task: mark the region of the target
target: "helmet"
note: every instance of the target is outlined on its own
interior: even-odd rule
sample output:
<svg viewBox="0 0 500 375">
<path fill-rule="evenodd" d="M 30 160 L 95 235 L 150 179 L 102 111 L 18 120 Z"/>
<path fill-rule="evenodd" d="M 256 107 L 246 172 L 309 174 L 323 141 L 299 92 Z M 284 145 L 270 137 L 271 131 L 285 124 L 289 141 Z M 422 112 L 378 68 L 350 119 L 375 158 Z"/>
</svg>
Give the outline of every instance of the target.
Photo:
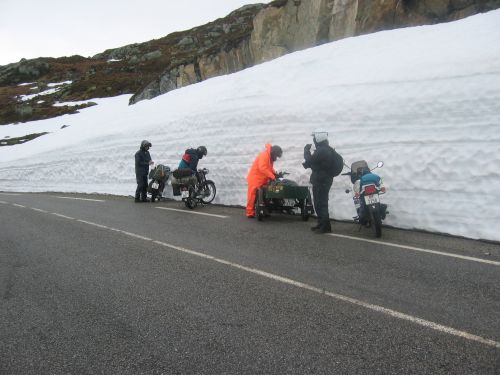
<svg viewBox="0 0 500 375">
<path fill-rule="evenodd" d="M 328 133 L 326 130 L 320 129 L 316 129 L 312 134 L 313 138 L 316 143 L 320 143 L 326 140 L 328 140 Z"/>
<path fill-rule="evenodd" d="M 277 157 L 281 157 L 283 152 L 282 151 L 281 147 L 277 145 L 273 145 L 271 148 L 271 153 L 275 154 Z"/>
<path fill-rule="evenodd" d="M 277 145 L 273 145 L 271 148 L 271 158 L 274 162 L 279 156 L 279 158 L 281 157 L 283 152 L 282 151 L 281 147 Z"/>
<path fill-rule="evenodd" d="M 197 148 L 197 152 L 200 158 L 202 158 L 202 157 L 207 155 L 207 148 L 204 146 L 200 146 Z"/>
<path fill-rule="evenodd" d="M 152 147 L 152 144 L 148 141 L 147 140 L 143 140 L 141 143 L 140 148 L 142 149 L 146 149 Z"/>
</svg>

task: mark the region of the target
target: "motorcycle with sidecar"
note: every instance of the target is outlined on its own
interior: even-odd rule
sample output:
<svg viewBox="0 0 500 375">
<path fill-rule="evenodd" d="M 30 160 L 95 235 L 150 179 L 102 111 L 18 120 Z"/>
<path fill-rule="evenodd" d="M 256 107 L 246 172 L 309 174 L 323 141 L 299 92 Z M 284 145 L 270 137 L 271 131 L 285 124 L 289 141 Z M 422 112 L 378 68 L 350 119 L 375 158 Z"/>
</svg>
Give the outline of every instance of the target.
<svg viewBox="0 0 500 375">
<path fill-rule="evenodd" d="M 275 180 L 260 188 L 257 191 L 255 206 L 256 217 L 260 221 L 274 213 L 283 213 L 295 215 L 300 214 L 303 221 L 307 221 L 314 212 L 313 204 L 308 186 L 300 186 L 294 181 L 283 178 L 288 172 L 280 172 Z"/>
</svg>

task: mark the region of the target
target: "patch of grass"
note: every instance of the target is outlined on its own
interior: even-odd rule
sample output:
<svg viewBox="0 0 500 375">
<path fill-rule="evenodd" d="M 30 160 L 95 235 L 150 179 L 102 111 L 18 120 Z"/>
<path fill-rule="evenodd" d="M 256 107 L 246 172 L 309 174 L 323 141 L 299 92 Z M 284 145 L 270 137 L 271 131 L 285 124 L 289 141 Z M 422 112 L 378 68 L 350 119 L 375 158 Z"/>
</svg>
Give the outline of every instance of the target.
<svg viewBox="0 0 500 375">
<path fill-rule="evenodd" d="M 12 146 L 25 143 L 32 140 L 37 138 L 46 134 L 48 134 L 48 132 L 44 132 L 42 133 L 35 133 L 20 137 L 9 138 L 5 138 L 0 140 L 0 147 L 5 146 Z"/>
<path fill-rule="evenodd" d="M 23 61 L 0 67 L 0 125 L 46 119 L 77 112 L 77 107 L 54 107 L 51 105 L 57 101 L 65 102 L 110 97 L 125 94 L 136 94 L 170 70 L 181 65 L 192 64 L 196 65 L 200 58 L 236 48 L 242 41 L 249 37 L 253 28 L 253 17 L 264 5 L 247 7 L 207 24 L 186 31 L 176 32 L 155 40 L 107 50 L 92 58 L 77 56 L 57 58 L 41 58 Z M 33 94 L 31 87 L 45 88 L 48 83 L 62 82 L 69 80 L 73 82 L 61 88 L 58 92 L 23 102 L 16 98 L 21 95 Z M 195 42 L 187 45 L 178 42 L 189 36 Z M 150 53 L 158 53 L 158 58 L 146 58 Z M 28 77 L 21 72 L 32 66 Z M 34 82 L 28 86 L 17 86 L 25 82 Z M 111 57 L 121 61 L 107 62 Z"/>
</svg>

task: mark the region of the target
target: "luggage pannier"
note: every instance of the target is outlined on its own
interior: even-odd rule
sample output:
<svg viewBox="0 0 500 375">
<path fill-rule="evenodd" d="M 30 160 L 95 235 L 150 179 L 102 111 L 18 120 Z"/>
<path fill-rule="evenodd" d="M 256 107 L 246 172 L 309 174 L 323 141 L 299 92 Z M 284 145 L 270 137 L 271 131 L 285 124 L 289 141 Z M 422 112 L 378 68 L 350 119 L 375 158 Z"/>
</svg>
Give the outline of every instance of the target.
<svg viewBox="0 0 500 375">
<path fill-rule="evenodd" d="M 187 186 L 194 185 L 197 183 L 197 177 L 194 175 L 183 177 L 177 178 L 173 175 L 171 178 L 171 182 L 174 196 L 178 196 L 181 194 L 180 191 L 180 186 L 183 185 Z M 174 173 L 175 175 L 175 170 Z"/>
<path fill-rule="evenodd" d="M 155 179 L 161 181 L 165 180 L 167 176 L 167 175 L 170 171 L 170 167 L 160 164 L 150 171 L 149 175 L 149 179 Z"/>
</svg>

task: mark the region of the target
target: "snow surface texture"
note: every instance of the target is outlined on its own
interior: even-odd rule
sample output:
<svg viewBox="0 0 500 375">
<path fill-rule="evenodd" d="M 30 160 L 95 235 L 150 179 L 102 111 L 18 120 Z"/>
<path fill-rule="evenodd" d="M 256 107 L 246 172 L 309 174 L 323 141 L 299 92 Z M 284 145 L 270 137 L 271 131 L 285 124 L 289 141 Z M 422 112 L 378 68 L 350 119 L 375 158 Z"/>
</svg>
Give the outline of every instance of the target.
<svg viewBox="0 0 500 375">
<path fill-rule="evenodd" d="M 382 198 L 391 211 L 385 223 L 402 228 L 413 228 L 483 239 L 500 241 L 500 11 L 494 11 L 452 23 L 396 30 L 346 39 L 289 55 L 235 74 L 215 78 L 128 107 L 129 96 L 92 100 L 99 105 L 83 110 L 78 114 L 24 124 L 0 126 L 0 139 L 45 131 L 52 132 L 26 144 L 0 148 L 0 190 L 34 192 L 47 191 L 97 193 L 131 195 L 135 191 L 134 156 L 142 139 L 149 139 L 153 145 L 151 152 L 154 162 L 176 167 L 186 147 L 207 146 L 209 154 L 199 165 L 211 169 L 208 177 L 216 182 L 218 193 L 214 203 L 243 206 L 246 201 L 246 174 L 255 157 L 267 142 L 280 145 L 284 151 L 283 158 L 276 162 L 275 169 L 290 171 L 290 178 L 307 185 L 310 171 L 302 169 L 303 145 L 312 142 L 310 134 L 317 127 L 330 131 L 330 142 L 344 157 L 348 164 L 363 158 L 372 166 L 382 159 L 386 165 L 377 172 L 383 179 L 388 191 Z M 330 212 L 333 218 L 349 220 L 355 213 L 351 197 L 343 192 L 350 186 L 348 177 L 335 178 L 330 195 Z"/>
</svg>

